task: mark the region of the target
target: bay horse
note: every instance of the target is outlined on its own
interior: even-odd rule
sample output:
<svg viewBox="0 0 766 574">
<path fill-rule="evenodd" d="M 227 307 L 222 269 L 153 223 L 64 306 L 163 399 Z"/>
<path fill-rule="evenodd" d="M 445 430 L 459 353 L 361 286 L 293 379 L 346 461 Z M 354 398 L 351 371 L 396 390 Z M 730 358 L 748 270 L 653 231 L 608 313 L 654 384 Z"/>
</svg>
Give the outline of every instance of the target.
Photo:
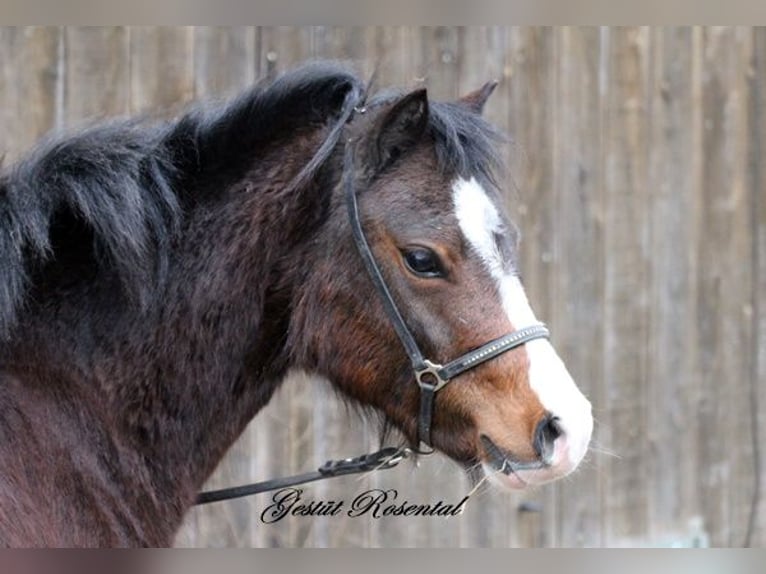
<svg viewBox="0 0 766 574">
<path fill-rule="evenodd" d="M 454 102 L 432 102 L 424 89 L 366 94 L 365 84 L 339 64 L 313 63 L 256 86 L 226 104 L 196 105 L 173 120 L 112 120 L 68 135 L 49 137 L 0 176 L 0 541 L 10 546 L 169 546 L 202 485 L 250 420 L 266 405 L 290 369 L 326 377 L 350 401 L 378 413 L 413 446 L 423 440 L 419 423 L 423 399 L 407 352 L 354 242 L 342 181 L 351 180 L 369 251 L 415 344 L 431 360 L 446 361 L 537 323 L 518 277 L 517 230 L 504 211 L 499 181 L 501 135 L 480 115 L 493 83 Z M 591 408 L 548 341 L 538 335 L 455 376 L 455 382 L 434 395 L 426 442 L 467 468 L 479 467 L 503 488 L 521 488 L 559 478 L 573 471 L 586 453 L 592 430 Z"/>
</svg>

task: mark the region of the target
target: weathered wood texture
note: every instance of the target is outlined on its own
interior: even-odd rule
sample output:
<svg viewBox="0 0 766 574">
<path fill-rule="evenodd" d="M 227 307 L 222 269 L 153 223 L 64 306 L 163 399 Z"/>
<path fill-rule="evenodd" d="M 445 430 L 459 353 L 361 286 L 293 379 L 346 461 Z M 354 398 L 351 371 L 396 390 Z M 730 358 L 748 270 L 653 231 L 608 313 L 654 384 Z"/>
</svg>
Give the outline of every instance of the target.
<svg viewBox="0 0 766 574">
<path fill-rule="evenodd" d="M 766 383 L 766 30 L 745 28 L 620 29 L 602 28 L 239 27 L 228 28 L 0 28 L 0 150 L 10 162 L 47 131 L 80 124 L 87 119 L 132 113 L 173 114 L 192 98 L 223 97 L 312 57 L 351 60 L 367 78 L 377 71 L 378 85 L 427 86 L 434 98 L 450 99 L 494 78 L 501 82 L 486 111 L 489 118 L 511 134 L 507 202 L 523 232 L 522 269 L 533 305 L 552 328 L 554 343 L 595 406 L 596 426 L 592 452 L 577 475 L 532 493 L 502 494 L 483 487 L 475 493 L 462 517 L 449 519 L 290 518 L 269 526 L 258 520 L 269 496 L 193 509 L 177 541 L 180 546 L 565 546 L 703 544 L 766 545 L 766 507 L 760 497 L 766 489 Z M 377 445 L 376 428 L 337 402 L 327 382 L 294 375 L 233 448 L 208 485 L 216 487 L 306 471 L 331 458 L 359 454 Z M 400 497 L 418 501 L 459 500 L 471 488 L 456 465 L 437 456 L 378 475 L 333 480 L 306 488 L 307 497 L 345 501 L 368 488 L 396 488 Z"/>
</svg>

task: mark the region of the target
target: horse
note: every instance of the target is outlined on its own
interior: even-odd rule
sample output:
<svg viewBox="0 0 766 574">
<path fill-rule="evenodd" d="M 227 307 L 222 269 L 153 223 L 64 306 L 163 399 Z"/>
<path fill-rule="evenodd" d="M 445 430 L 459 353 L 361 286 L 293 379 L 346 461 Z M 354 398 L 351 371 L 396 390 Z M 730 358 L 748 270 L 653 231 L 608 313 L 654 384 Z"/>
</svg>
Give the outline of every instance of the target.
<svg viewBox="0 0 766 574">
<path fill-rule="evenodd" d="M 505 137 L 480 115 L 495 85 L 491 83 L 451 103 L 430 100 L 425 89 L 370 91 L 354 72 L 337 63 L 312 63 L 256 84 L 227 103 L 195 103 L 173 119 L 117 118 L 46 138 L 0 176 L 0 543 L 9 546 L 170 546 L 196 494 L 249 421 L 266 405 L 289 371 L 301 371 L 327 378 L 347 401 L 377 414 L 414 449 L 424 442 L 468 469 L 478 469 L 502 488 L 516 489 L 557 479 L 573 471 L 586 453 L 592 430 L 591 407 L 540 328 L 520 282 L 517 257 L 519 234 L 503 206 L 501 146 Z M 445 382 L 440 363 L 475 351 L 473 368 L 452 372 L 455 382 L 432 394 L 426 429 L 421 423 L 427 391 Z M 351 189 L 364 243 L 379 272 L 374 278 L 353 231 L 346 196 Z M 391 304 L 426 362 L 426 368 L 413 374 L 412 355 L 391 315 Z M 536 334 L 509 347 L 502 338 L 531 326 Z M 507 347 L 487 357 L 487 341 L 499 341 Z"/>
</svg>

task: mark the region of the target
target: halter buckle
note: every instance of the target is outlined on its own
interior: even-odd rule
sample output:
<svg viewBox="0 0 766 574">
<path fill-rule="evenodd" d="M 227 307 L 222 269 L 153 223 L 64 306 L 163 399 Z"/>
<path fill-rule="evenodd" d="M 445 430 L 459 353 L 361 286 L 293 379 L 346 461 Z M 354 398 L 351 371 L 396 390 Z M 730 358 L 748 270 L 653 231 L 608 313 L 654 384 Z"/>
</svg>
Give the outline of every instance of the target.
<svg viewBox="0 0 766 574">
<path fill-rule="evenodd" d="M 435 393 L 448 383 L 449 379 L 442 378 L 441 373 L 443 366 L 424 359 L 423 362 L 424 367 L 415 371 L 416 378 L 418 385 L 422 388 L 427 388 Z"/>
</svg>

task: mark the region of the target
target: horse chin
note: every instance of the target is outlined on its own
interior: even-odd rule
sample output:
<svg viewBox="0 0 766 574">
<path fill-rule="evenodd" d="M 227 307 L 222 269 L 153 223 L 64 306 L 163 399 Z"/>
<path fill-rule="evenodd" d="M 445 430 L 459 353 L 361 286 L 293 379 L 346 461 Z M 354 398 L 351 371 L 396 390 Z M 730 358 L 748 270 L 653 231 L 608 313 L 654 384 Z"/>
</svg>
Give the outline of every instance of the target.
<svg viewBox="0 0 766 574">
<path fill-rule="evenodd" d="M 491 484 L 505 490 L 519 490 L 549 482 L 560 477 L 565 469 L 552 467 L 540 460 L 526 461 L 517 460 L 511 453 L 499 447 L 486 435 L 481 435 L 480 438 L 486 458 L 481 465 L 484 474 Z"/>
<path fill-rule="evenodd" d="M 519 490 L 543 485 L 560 479 L 574 471 L 576 465 L 562 464 L 555 466 L 540 465 L 537 469 L 530 465 L 525 465 L 518 467 L 507 461 L 505 465 L 495 460 L 481 462 L 481 468 L 487 480 L 492 484 L 504 490 Z"/>
</svg>

